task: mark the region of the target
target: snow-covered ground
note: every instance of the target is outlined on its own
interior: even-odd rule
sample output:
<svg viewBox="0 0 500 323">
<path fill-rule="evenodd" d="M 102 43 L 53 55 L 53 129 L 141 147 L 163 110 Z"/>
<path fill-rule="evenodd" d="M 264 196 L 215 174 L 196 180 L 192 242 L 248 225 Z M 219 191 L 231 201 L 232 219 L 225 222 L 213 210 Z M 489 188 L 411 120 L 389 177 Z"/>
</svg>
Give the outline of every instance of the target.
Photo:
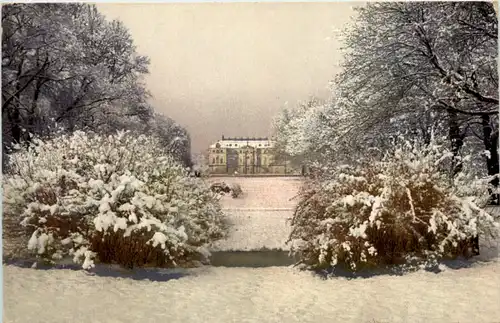
<svg viewBox="0 0 500 323">
<path fill-rule="evenodd" d="M 211 183 L 216 182 L 224 182 L 229 185 L 236 183 L 241 186 L 243 193 L 243 197 L 234 199 L 229 195 L 224 196 L 221 201 L 223 208 L 228 209 L 293 209 L 297 203 L 297 199 L 293 199 L 298 193 L 303 179 L 299 177 L 212 177 L 207 180 Z"/>
<path fill-rule="evenodd" d="M 292 215 L 294 211 L 289 211 L 257 210 L 253 211 L 245 210 L 238 211 L 226 211 L 229 221 L 231 225 L 229 229 L 228 237 L 224 240 L 219 241 L 214 244 L 211 250 L 216 251 L 246 251 L 266 249 L 290 250 L 285 243 L 288 238 L 291 229 L 289 219 Z"/>
<path fill-rule="evenodd" d="M 471 268 L 456 270 L 449 269 L 439 274 L 421 272 L 400 276 L 383 276 L 350 280 L 339 278 L 324 280 L 288 267 L 240 268 L 208 267 L 160 274 L 156 273 L 155 278 L 164 281 L 155 281 L 99 276 L 90 276 L 82 271 L 25 269 L 12 266 L 4 266 L 4 322 L 49 322 L 53 323 L 86 322 L 134 322 L 190 322 L 195 323 L 260 322 L 313 322 L 317 323 L 348 322 L 429 322 L 444 323 L 453 322 L 488 323 L 500 322 L 500 263 L 496 262 Z"/>
<path fill-rule="evenodd" d="M 245 251 L 268 249 L 277 249 L 286 250 L 290 249 L 285 243 L 288 238 L 291 229 L 289 220 L 292 216 L 297 202 L 294 198 L 298 194 L 302 179 L 295 177 L 225 177 L 217 178 L 211 177 L 209 182 L 224 182 L 230 185 L 236 183 L 240 185 L 244 193 L 242 197 L 234 199 L 230 195 L 226 195 L 221 199 L 221 203 L 231 225 L 228 238 L 215 244 L 211 249 L 215 251 L 228 251 L 232 250 Z"/>
</svg>

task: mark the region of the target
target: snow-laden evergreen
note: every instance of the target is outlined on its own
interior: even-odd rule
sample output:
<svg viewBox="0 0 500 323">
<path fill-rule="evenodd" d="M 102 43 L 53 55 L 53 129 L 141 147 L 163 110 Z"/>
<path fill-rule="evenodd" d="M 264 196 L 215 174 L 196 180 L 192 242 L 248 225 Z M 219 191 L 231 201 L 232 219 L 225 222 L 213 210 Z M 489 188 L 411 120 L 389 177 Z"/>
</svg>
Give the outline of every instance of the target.
<svg viewBox="0 0 500 323">
<path fill-rule="evenodd" d="M 90 133 L 76 132 L 69 135 L 63 134 L 45 142 L 35 138 L 27 148 L 21 148 L 11 156 L 10 165 L 11 173 L 4 177 L 4 216 L 16 219 L 26 227 L 31 236 L 27 247 L 44 259 L 57 259 L 70 255 L 85 268 L 92 268 L 96 255 L 99 261 L 120 262 L 125 265 L 146 265 L 153 259 L 168 265 L 206 259 L 208 253 L 206 248 L 207 244 L 224 236 L 224 221 L 221 209 L 216 198 L 202 180 L 188 176 L 188 171 L 178 164 L 164 151 L 156 138 L 122 132 L 107 137 Z"/>
</svg>

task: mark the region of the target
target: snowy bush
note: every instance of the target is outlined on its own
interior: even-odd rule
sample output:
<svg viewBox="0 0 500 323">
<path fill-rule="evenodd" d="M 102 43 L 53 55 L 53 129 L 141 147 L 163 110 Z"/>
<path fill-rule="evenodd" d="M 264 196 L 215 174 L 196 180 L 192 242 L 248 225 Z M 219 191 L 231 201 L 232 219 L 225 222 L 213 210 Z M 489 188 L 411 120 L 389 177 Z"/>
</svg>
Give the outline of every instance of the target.
<svg viewBox="0 0 500 323">
<path fill-rule="evenodd" d="M 229 193 L 231 190 L 230 186 L 228 185 L 224 182 L 216 182 L 211 185 L 210 188 L 214 193 L 219 194 Z"/>
<path fill-rule="evenodd" d="M 482 208 L 488 196 L 488 180 L 470 178 L 464 157 L 464 170 L 453 181 L 448 174 L 450 154 L 448 150 L 437 145 L 423 146 L 406 142 L 397 144 L 394 150 L 378 158 L 368 158 L 355 165 L 333 167 L 328 176 L 310 180 L 302 189 L 299 203 L 292 220 L 291 251 L 305 267 L 312 269 L 342 268 L 354 271 L 388 265 L 435 265 L 437 261 L 444 258 L 471 255 L 472 239 L 478 235 L 493 235 L 498 224 Z"/>
<path fill-rule="evenodd" d="M 4 177 L 4 216 L 17 219 L 25 226 L 30 237 L 27 247 L 45 260 L 58 259 L 70 255 L 85 268 L 91 268 L 95 260 L 108 263 L 116 263 L 130 267 L 152 265 L 162 266 L 191 265 L 196 261 L 204 261 L 208 255 L 205 245 L 224 236 L 225 226 L 221 209 L 214 195 L 201 179 L 189 177 L 187 171 L 165 154 L 157 139 L 123 132 L 107 137 L 81 132 L 68 135 L 63 134 L 45 142 L 37 139 L 27 148 L 20 148 L 10 159 L 10 173 Z"/>
<path fill-rule="evenodd" d="M 237 198 L 243 194 L 243 191 L 240 185 L 236 183 L 235 183 L 231 185 L 231 194 L 232 198 Z"/>
</svg>

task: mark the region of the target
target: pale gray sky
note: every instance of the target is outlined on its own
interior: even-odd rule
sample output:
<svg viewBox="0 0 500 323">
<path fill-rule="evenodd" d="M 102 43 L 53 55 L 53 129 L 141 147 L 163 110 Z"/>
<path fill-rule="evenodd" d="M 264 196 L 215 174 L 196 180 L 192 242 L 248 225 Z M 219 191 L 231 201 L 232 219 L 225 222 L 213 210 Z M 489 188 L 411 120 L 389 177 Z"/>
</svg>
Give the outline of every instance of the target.
<svg viewBox="0 0 500 323">
<path fill-rule="evenodd" d="M 277 114 L 287 101 L 290 106 L 313 95 L 325 99 L 328 95 L 328 83 L 338 70 L 338 64 L 341 57 L 338 34 L 354 14 L 352 7 L 361 5 L 361 2 L 339 2 L 335 3 L 209 3 L 187 4 L 160 3 L 154 4 L 98 4 L 98 9 L 110 19 L 117 18 L 124 22 L 131 32 L 139 53 L 151 57 L 150 75 L 146 77 L 147 86 L 153 96 L 151 103 L 157 110 L 174 119 L 190 132 L 192 139 L 192 150 L 196 153 L 206 149 L 210 143 L 220 138 L 222 134 L 229 136 L 269 136 L 272 117 Z"/>
</svg>

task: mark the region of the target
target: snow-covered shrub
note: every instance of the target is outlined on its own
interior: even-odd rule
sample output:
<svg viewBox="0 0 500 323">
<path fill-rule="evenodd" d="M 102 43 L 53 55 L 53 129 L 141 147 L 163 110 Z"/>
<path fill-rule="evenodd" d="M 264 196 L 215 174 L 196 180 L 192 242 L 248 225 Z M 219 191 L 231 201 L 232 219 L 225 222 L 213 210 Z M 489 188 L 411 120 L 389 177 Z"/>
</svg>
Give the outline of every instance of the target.
<svg viewBox="0 0 500 323">
<path fill-rule="evenodd" d="M 329 176 L 310 180 L 302 189 L 299 204 L 294 213 L 290 238 L 292 254 L 300 259 L 304 266 L 311 269 L 337 268 L 342 267 L 354 271 L 362 269 L 396 264 L 411 265 L 435 265 L 437 260 L 450 257 L 469 256 L 473 238 L 479 234 L 494 234 L 497 222 L 481 208 L 488 194 L 487 181 L 472 178 L 468 175 L 465 161 L 463 173 L 453 180 L 448 176 L 450 152 L 443 146 L 423 146 L 406 142 L 397 144 L 394 150 L 378 158 L 368 158 L 355 165 L 337 166 L 329 170 Z"/>
<path fill-rule="evenodd" d="M 231 185 L 231 194 L 232 198 L 237 198 L 242 195 L 243 191 L 240 185 L 236 183 L 235 183 Z"/>
<path fill-rule="evenodd" d="M 231 190 L 230 186 L 228 185 L 224 182 L 216 182 L 211 185 L 210 188 L 214 193 L 219 194 L 229 193 Z"/>
<path fill-rule="evenodd" d="M 92 267 L 94 258 L 101 262 L 114 263 L 129 266 L 157 265 L 162 266 L 189 265 L 194 261 L 207 259 L 206 245 L 225 236 L 225 223 L 221 209 L 214 195 L 201 179 L 189 177 L 187 170 L 167 156 L 156 138 L 122 132 L 106 137 L 100 135 L 76 132 L 44 141 L 34 139 L 30 147 L 20 149 L 12 155 L 10 173 L 4 176 L 4 216 L 17 219 L 28 229 L 30 236 L 28 248 L 44 259 L 58 259 L 65 256 L 72 256 L 86 268 Z"/>
</svg>

